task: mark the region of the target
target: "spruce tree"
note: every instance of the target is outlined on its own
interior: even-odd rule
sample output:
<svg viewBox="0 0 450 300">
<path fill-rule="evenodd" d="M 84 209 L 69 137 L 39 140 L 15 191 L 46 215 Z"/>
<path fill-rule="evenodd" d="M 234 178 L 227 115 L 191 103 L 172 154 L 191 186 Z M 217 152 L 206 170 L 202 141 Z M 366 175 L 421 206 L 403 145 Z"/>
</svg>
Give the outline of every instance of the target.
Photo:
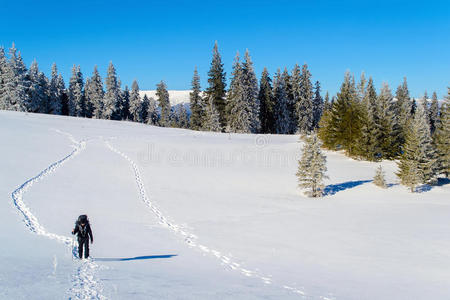
<svg viewBox="0 0 450 300">
<path fill-rule="evenodd" d="M 405 137 L 407 128 L 407 123 L 411 116 L 412 105 L 411 100 L 409 94 L 406 77 L 405 76 L 403 83 L 397 88 L 396 95 L 396 107 L 395 111 L 396 119 L 396 128 L 395 135 L 398 141 L 396 142 L 400 145 L 403 145 L 405 141 Z"/>
<path fill-rule="evenodd" d="M 216 40 L 213 50 L 213 56 L 210 69 L 208 73 L 208 82 L 209 86 L 205 92 L 208 99 L 213 101 L 214 109 L 216 109 L 219 114 L 220 124 L 221 128 L 225 128 L 226 124 L 227 117 L 225 114 L 225 102 L 226 90 L 225 92 L 226 84 L 225 82 L 226 78 L 226 74 L 224 71 L 222 62 L 220 54 L 219 54 L 217 41 Z"/>
<path fill-rule="evenodd" d="M 178 108 L 178 127 L 187 129 L 191 126 L 189 124 L 190 122 L 189 117 L 185 106 L 184 104 L 180 104 Z"/>
<path fill-rule="evenodd" d="M 313 87 L 311 81 L 311 75 L 306 64 L 302 65 L 302 70 L 300 86 L 300 98 L 297 104 L 297 113 L 299 118 L 298 129 L 300 133 L 310 133 L 313 128 L 313 96 L 314 98 Z"/>
<path fill-rule="evenodd" d="M 161 114 L 160 121 L 161 126 L 168 127 L 170 126 L 170 121 L 171 107 L 169 99 L 169 94 L 167 90 L 167 87 L 164 81 L 161 81 L 157 86 L 156 94 L 159 107 L 160 107 Z"/>
<path fill-rule="evenodd" d="M 91 77 L 89 80 L 89 85 L 86 81 L 85 91 L 85 95 L 87 106 L 86 113 L 88 117 L 92 117 L 100 120 L 103 116 L 103 111 L 104 107 L 103 102 L 105 92 L 104 92 L 102 79 L 98 71 L 97 66 L 95 66 Z"/>
<path fill-rule="evenodd" d="M 129 109 L 130 115 L 130 119 L 131 121 L 140 122 L 140 117 L 142 102 L 141 104 L 141 99 L 139 93 L 139 88 L 138 84 L 136 80 L 134 80 L 132 84 L 132 86 L 129 101 L 129 105 L 130 105 Z"/>
<path fill-rule="evenodd" d="M 307 194 L 312 197 L 320 197 L 323 195 L 324 187 L 323 179 L 328 178 L 325 174 L 326 170 L 326 156 L 321 153 L 321 142 L 314 131 L 311 135 L 306 137 L 301 158 L 298 163 L 298 170 L 297 174 L 299 185 L 300 187 L 308 189 Z"/>
<path fill-rule="evenodd" d="M 27 107 L 29 103 L 29 96 L 27 92 L 29 85 L 29 81 L 27 77 L 27 70 L 19 52 L 18 54 L 14 44 L 14 42 L 9 52 L 9 59 L 7 63 L 3 68 L 3 80 L 2 105 L 4 109 L 16 111 L 27 111 Z"/>
<path fill-rule="evenodd" d="M 7 103 L 4 102 L 6 98 L 5 90 L 6 78 L 8 70 L 8 64 L 4 49 L 1 45 L 0 48 L 0 110 L 4 110 L 8 109 Z"/>
<path fill-rule="evenodd" d="M 300 115 L 299 106 L 302 90 L 301 85 L 302 87 L 302 78 L 301 69 L 299 65 L 295 64 L 290 77 L 290 95 L 288 95 L 289 99 L 288 104 L 288 109 L 290 116 L 289 116 L 291 121 L 290 128 L 289 132 L 293 133 L 297 132 L 299 123 Z"/>
<path fill-rule="evenodd" d="M 282 77 L 281 73 L 279 68 L 275 75 L 274 80 L 273 91 L 275 102 L 275 107 L 274 111 L 275 115 L 275 133 L 282 134 L 288 134 L 290 129 L 290 119 L 288 107 L 288 96 L 286 86 L 287 86 L 286 81 L 286 77 Z"/>
<path fill-rule="evenodd" d="M 313 108 L 313 122 L 312 126 L 315 131 L 318 128 L 321 117 L 323 113 L 324 103 L 323 99 L 320 93 L 320 82 L 316 80 L 314 89 Z"/>
<path fill-rule="evenodd" d="M 432 100 L 430 105 L 428 113 L 429 113 L 429 118 L 431 134 L 432 134 L 435 132 L 438 119 L 439 119 L 439 106 L 436 92 L 433 92 L 432 96 Z"/>
<path fill-rule="evenodd" d="M 206 117 L 205 121 L 203 125 L 203 129 L 207 131 L 211 131 L 216 132 L 222 131 L 222 129 L 220 121 L 220 116 L 218 110 L 216 109 L 212 98 L 211 98 L 206 108 Z"/>
<path fill-rule="evenodd" d="M 193 77 L 191 83 L 192 87 L 192 91 L 190 93 L 190 101 L 191 119 L 190 117 L 191 125 L 191 129 L 196 130 L 201 130 L 202 126 L 205 116 L 205 111 L 206 107 L 204 107 L 203 102 L 201 95 L 200 78 L 198 74 L 197 68 L 195 68 Z"/>
<path fill-rule="evenodd" d="M 385 83 L 382 88 L 380 94 L 378 98 L 377 108 L 378 116 L 378 132 L 376 135 L 378 139 L 378 144 L 381 151 L 381 158 L 388 159 L 392 159 L 396 157 L 400 152 L 400 147 L 397 142 L 398 142 L 395 138 L 395 125 L 394 106 L 393 97 L 391 92 L 387 83 Z"/>
<path fill-rule="evenodd" d="M 260 103 L 258 97 L 259 90 L 258 89 L 258 83 L 251 59 L 248 49 L 247 49 L 244 56 L 244 60 L 242 64 L 242 82 L 244 90 L 244 102 L 247 103 L 247 108 L 249 119 L 250 125 L 250 129 L 249 127 L 251 133 L 258 133 L 261 128 L 260 118 L 259 120 Z"/>
<path fill-rule="evenodd" d="M 239 60 L 239 53 L 237 53 L 234 61 L 233 68 L 232 77 L 230 85 L 230 89 L 227 94 L 226 105 L 226 110 L 228 118 L 226 131 L 230 132 L 247 133 L 251 133 L 251 121 L 250 117 L 251 111 L 250 105 L 247 100 L 245 93 L 245 89 L 243 77 L 243 70 L 241 64 Z"/>
<path fill-rule="evenodd" d="M 435 147 L 437 154 L 437 171 L 441 174 L 448 178 L 450 173 L 450 88 L 449 86 L 447 95 L 441 106 L 439 117 L 434 135 L 433 136 L 433 143 Z"/>
<path fill-rule="evenodd" d="M 80 66 L 73 65 L 72 71 L 72 75 L 69 82 L 68 96 L 68 100 L 69 116 L 84 116 L 85 110 L 84 102 L 83 85 L 83 80 L 82 75 L 80 70 Z"/>
<path fill-rule="evenodd" d="M 119 120 L 121 117 L 121 94 L 119 81 L 117 77 L 116 72 L 114 65 L 110 62 L 108 67 L 106 80 L 105 81 L 106 88 L 106 92 L 104 96 L 103 105 L 103 112 L 102 116 L 104 119 Z"/>
<path fill-rule="evenodd" d="M 383 188 L 387 188 L 387 184 L 385 179 L 385 175 L 381 165 L 377 168 L 375 175 L 373 179 L 373 183 L 377 186 Z"/>
<path fill-rule="evenodd" d="M 139 118 L 138 121 L 142 123 L 148 123 L 148 112 L 150 104 L 150 101 L 146 94 L 144 96 L 141 103 L 140 104 Z"/>
<path fill-rule="evenodd" d="M 121 119 L 124 120 L 130 120 L 130 92 L 127 84 L 121 94 Z"/>
<path fill-rule="evenodd" d="M 258 98 L 260 105 L 260 113 L 261 133 L 275 133 L 275 121 L 274 108 L 275 106 L 274 97 L 271 84 L 271 79 L 268 72 L 267 68 L 264 68 L 261 76 L 259 92 Z"/>
<path fill-rule="evenodd" d="M 147 124 L 152 125 L 158 125 L 159 123 L 159 118 L 157 108 L 157 104 L 154 98 L 150 96 L 149 101 L 148 110 L 147 117 L 148 115 Z"/>
<path fill-rule="evenodd" d="M 49 113 L 50 109 L 49 94 L 49 84 L 48 80 L 42 72 L 40 72 L 36 60 L 34 60 L 30 67 L 28 71 L 29 86 L 28 89 L 29 101 L 27 104 L 27 111 L 32 112 Z"/>
<path fill-rule="evenodd" d="M 428 123 L 428 119 L 423 105 L 419 105 L 413 118 L 409 123 L 407 130 L 405 139 L 404 150 L 401 156 L 398 164 L 399 168 L 397 175 L 403 184 L 411 188 L 411 192 L 414 192 L 418 184 L 431 183 L 435 178 L 437 168 L 435 151 L 432 146 L 432 142 Z"/>
<path fill-rule="evenodd" d="M 61 115 L 62 113 L 62 96 L 64 92 L 65 86 L 61 76 L 58 73 L 57 67 L 55 63 L 53 63 L 52 68 L 50 83 L 49 90 L 50 109 L 49 113 L 57 115 Z"/>
<path fill-rule="evenodd" d="M 328 90 L 325 95 L 324 102 L 324 112 L 327 111 L 331 110 L 331 107 L 332 105 L 329 98 L 329 95 Z"/>
</svg>

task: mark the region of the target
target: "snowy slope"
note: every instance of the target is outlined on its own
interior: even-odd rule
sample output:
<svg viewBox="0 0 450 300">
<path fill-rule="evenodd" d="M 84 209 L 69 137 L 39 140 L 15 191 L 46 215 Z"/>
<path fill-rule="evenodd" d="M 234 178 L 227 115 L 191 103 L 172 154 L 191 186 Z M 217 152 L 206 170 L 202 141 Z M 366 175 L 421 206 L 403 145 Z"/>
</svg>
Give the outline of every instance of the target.
<svg viewBox="0 0 450 300">
<path fill-rule="evenodd" d="M 450 185 L 438 186 L 419 194 L 412 194 L 396 183 L 394 162 L 383 162 L 390 188 L 382 191 L 370 182 L 378 164 L 351 160 L 338 153 L 327 152 L 329 175 L 327 196 L 322 199 L 307 199 L 297 190 L 295 174 L 300 145 L 296 136 L 220 134 L 161 128 L 131 123 L 0 111 L 1 153 L 0 218 L 7 227 L 0 235 L 5 246 L 0 247 L 0 299 L 105 299 L 262 299 L 447 299 L 450 294 L 450 221 Z M 94 232 L 93 261 L 72 261 L 73 248 L 70 233 L 75 218 L 83 212 L 90 216 Z"/>
</svg>

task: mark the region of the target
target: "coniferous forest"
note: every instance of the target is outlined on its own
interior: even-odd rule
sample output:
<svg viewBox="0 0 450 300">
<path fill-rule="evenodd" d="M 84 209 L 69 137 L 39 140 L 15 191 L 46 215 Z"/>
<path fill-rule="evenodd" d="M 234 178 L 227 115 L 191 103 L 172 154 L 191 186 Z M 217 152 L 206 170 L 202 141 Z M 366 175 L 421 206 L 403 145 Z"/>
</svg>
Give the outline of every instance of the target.
<svg viewBox="0 0 450 300">
<path fill-rule="evenodd" d="M 450 122 L 449 118 L 450 100 L 450 88 L 440 104 L 437 95 L 433 93 L 430 100 L 426 92 L 422 99 L 415 99 L 410 96 L 406 77 L 398 88 L 392 88 L 385 82 L 378 93 L 373 79 L 363 74 L 358 78 L 347 71 L 337 95 L 322 94 L 320 81 L 313 81 L 307 65 L 296 65 L 291 69 L 279 69 L 271 76 L 268 70 L 264 69 L 258 81 L 248 49 L 243 56 L 236 53 L 228 83 L 217 42 L 214 46 L 210 69 L 207 75 L 208 86 L 202 89 L 197 68 L 193 72 L 190 97 L 190 114 L 183 105 L 171 107 L 167 85 L 163 80 L 156 85 L 156 98 L 140 97 L 138 84 L 135 80 L 130 87 L 123 87 L 112 61 L 103 80 L 95 66 L 90 76 L 84 76 L 79 66 L 73 65 L 72 74 L 67 84 L 53 63 L 50 78 L 40 71 L 36 60 L 27 68 L 14 43 L 6 55 L 4 48 L 0 48 L 0 109 L 17 111 L 113 120 L 125 120 L 166 127 L 189 128 L 194 130 L 245 133 L 313 135 L 314 146 L 308 147 L 317 152 L 317 145 L 330 150 L 342 150 L 350 157 L 367 161 L 398 160 L 399 169 L 397 175 L 402 183 L 413 191 L 418 185 L 436 183 L 438 177 L 448 177 L 450 166 Z M 321 141 L 317 141 L 316 134 Z"/>
</svg>

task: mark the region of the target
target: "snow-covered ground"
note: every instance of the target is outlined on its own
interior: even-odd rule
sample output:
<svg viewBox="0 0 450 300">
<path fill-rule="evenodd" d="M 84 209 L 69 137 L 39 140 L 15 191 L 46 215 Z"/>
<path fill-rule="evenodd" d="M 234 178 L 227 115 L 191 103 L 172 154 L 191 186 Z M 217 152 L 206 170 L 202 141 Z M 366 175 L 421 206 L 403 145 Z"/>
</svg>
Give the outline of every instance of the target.
<svg viewBox="0 0 450 300">
<path fill-rule="evenodd" d="M 352 160 L 339 153 L 327 152 L 328 164 L 327 196 L 322 199 L 305 198 L 297 188 L 295 173 L 301 145 L 296 136 L 220 134 L 154 127 L 132 123 L 0 111 L 1 164 L 0 171 L 0 219 L 3 225 L 0 231 L 0 299 L 9 299 L 263 299 L 448 299 L 450 295 L 450 185 L 436 186 L 425 192 L 412 194 L 397 183 L 395 162 L 382 162 L 390 187 L 385 190 L 376 187 L 370 182 L 379 164 Z M 93 228 L 94 243 L 91 247 L 92 261 L 74 261 L 70 232 L 76 217 L 83 213 L 89 214 Z"/>
</svg>

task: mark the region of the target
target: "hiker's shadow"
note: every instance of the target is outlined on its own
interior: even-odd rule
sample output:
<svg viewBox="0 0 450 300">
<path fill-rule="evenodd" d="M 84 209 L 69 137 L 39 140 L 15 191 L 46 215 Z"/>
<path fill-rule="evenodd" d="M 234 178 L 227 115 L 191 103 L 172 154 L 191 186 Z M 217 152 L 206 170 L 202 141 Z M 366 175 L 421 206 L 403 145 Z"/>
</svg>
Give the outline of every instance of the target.
<svg viewBox="0 0 450 300">
<path fill-rule="evenodd" d="M 368 182 L 371 182 L 371 180 L 362 180 L 360 181 L 350 181 L 337 184 L 327 185 L 324 189 L 324 196 L 327 196 L 336 194 L 338 192 L 343 191 L 347 189 L 353 188 L 357 186 L 361 185 Z"/>
<path fill-rule="evenodd" d="M 99 261 L 129 261 L 140 260 L 159 259 L 164 259 L 171 258 L 177 256 L 176 254 L 171 254 L 169 255 L 158 255 L 146 256 L 142 256 L 123 258 L 95 258 L 92 260 Z"/>
</svg>

